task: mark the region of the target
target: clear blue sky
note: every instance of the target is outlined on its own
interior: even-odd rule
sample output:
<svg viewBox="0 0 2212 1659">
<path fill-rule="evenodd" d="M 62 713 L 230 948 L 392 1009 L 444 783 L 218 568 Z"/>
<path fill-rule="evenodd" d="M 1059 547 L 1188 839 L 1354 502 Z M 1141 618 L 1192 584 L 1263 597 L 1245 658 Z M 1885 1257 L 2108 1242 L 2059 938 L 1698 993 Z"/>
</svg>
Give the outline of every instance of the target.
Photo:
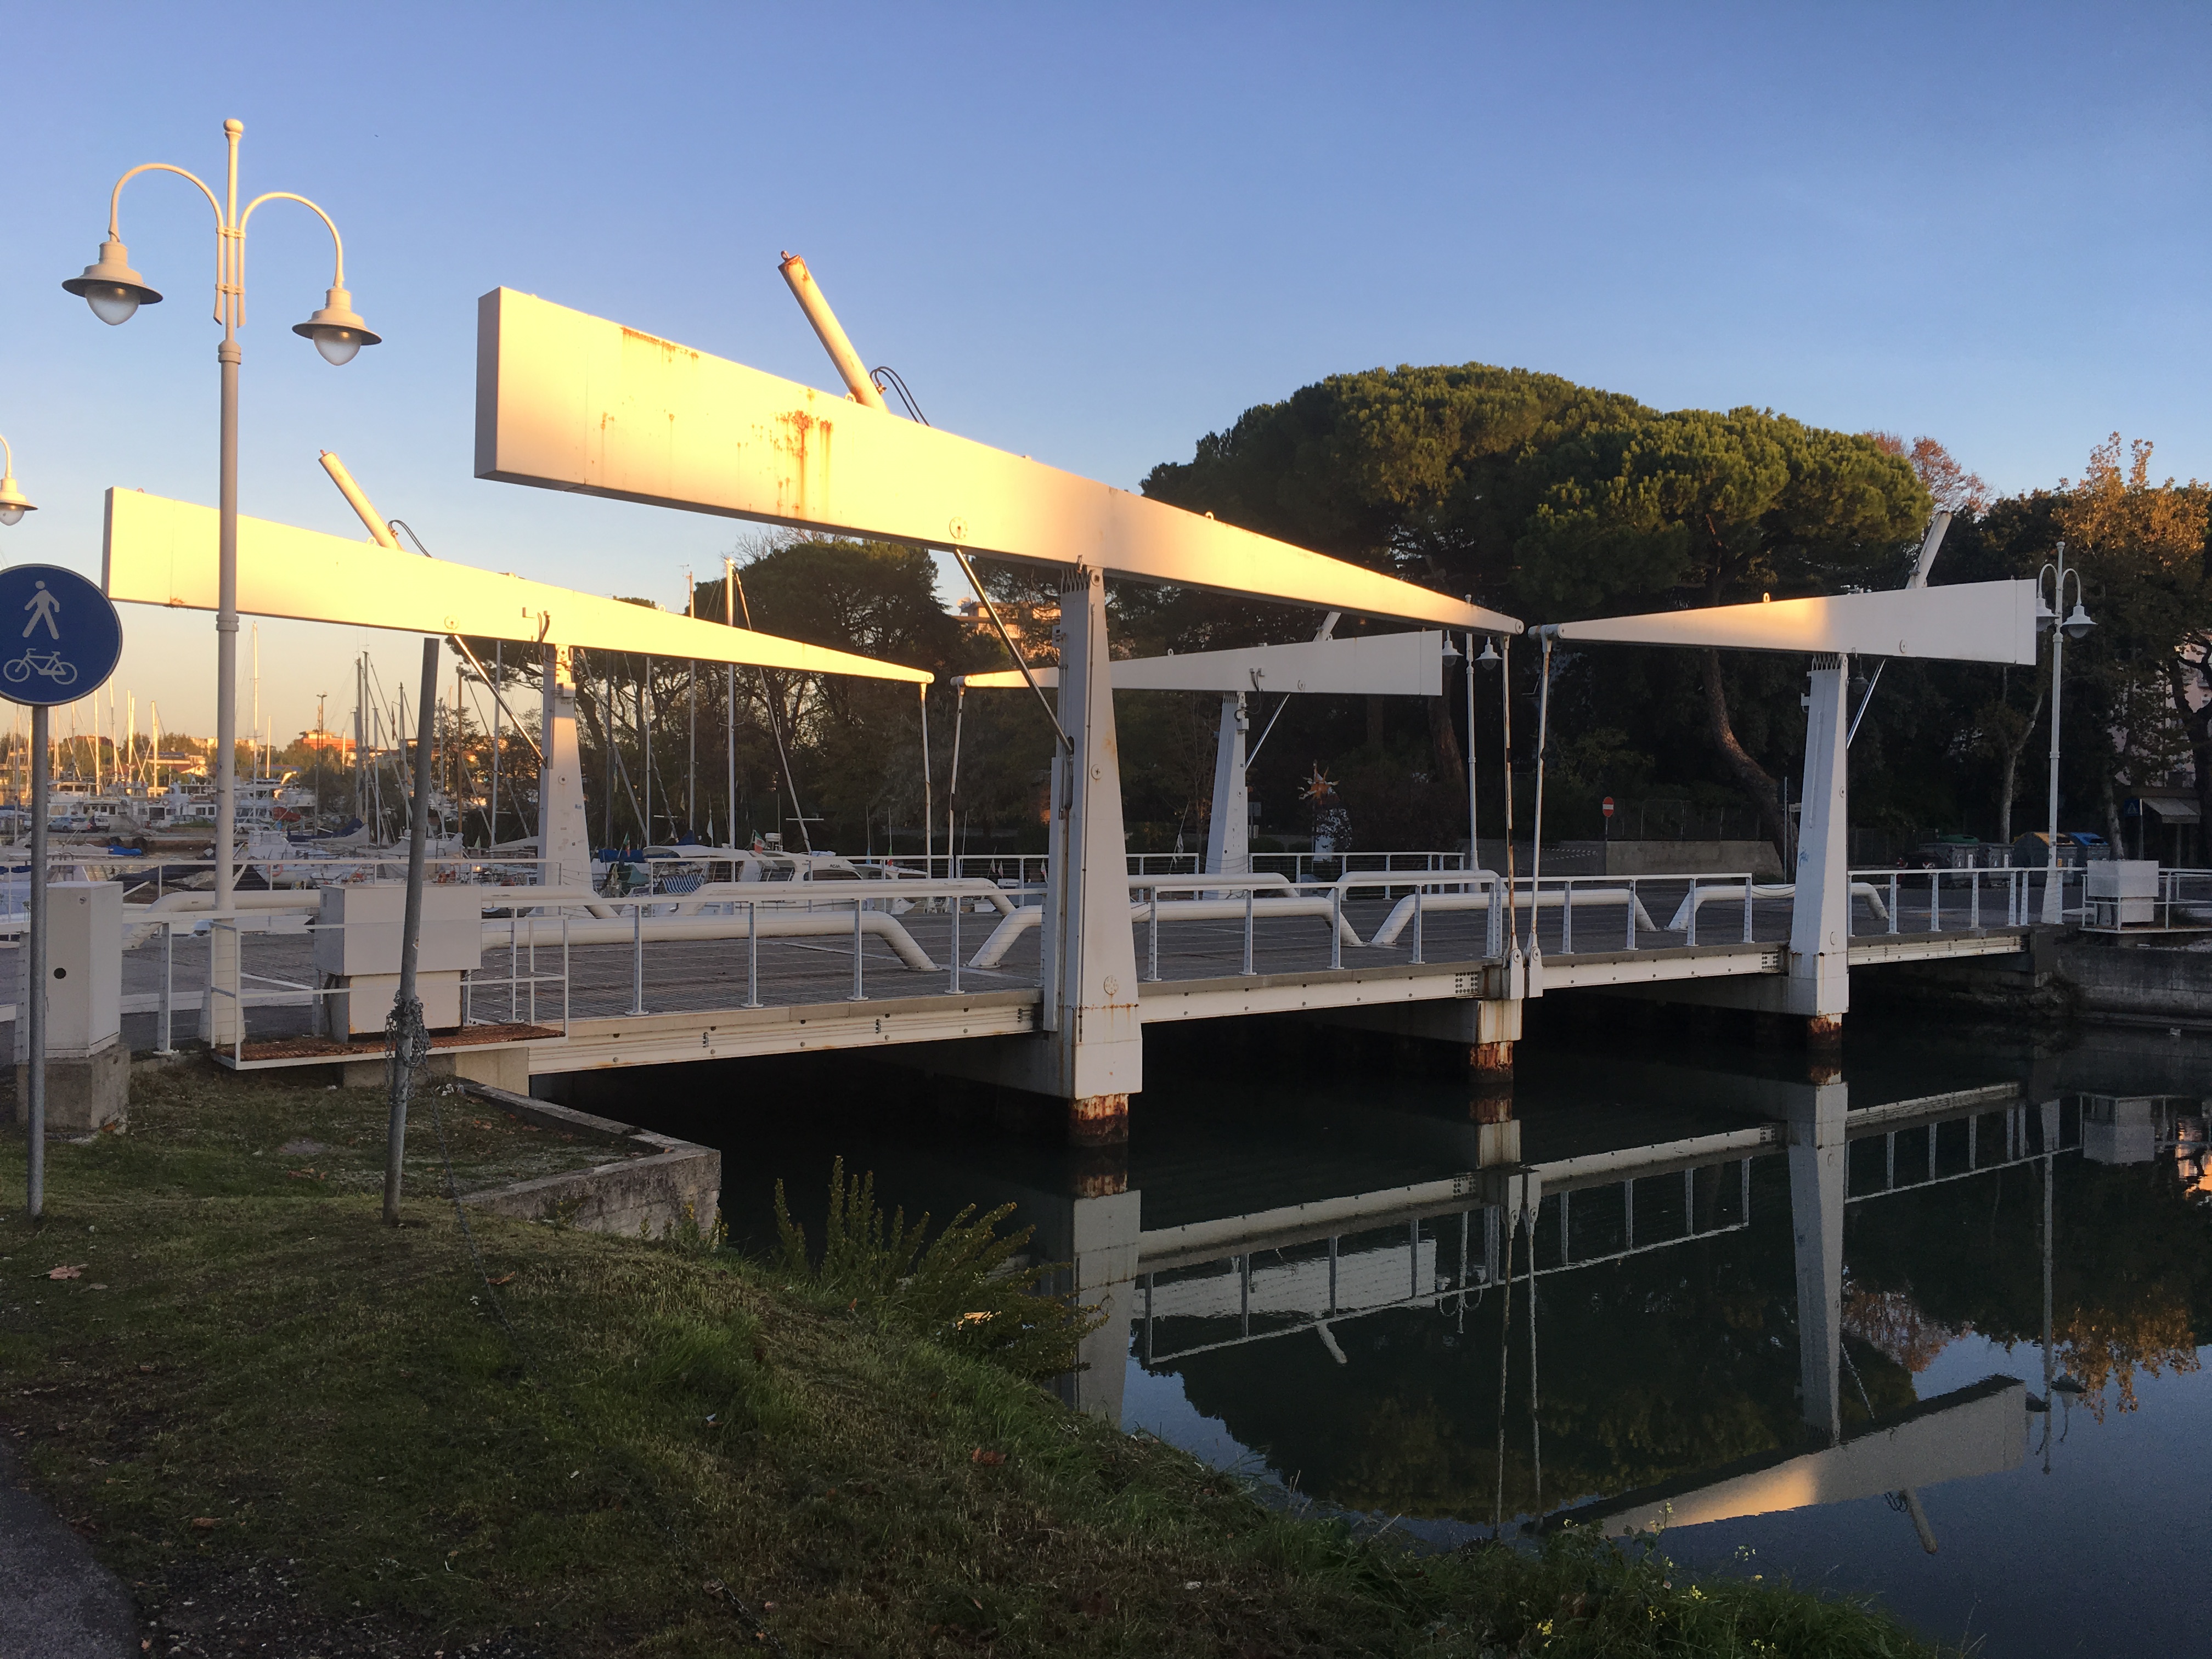
<svg viewBox="0 0 2212 1659">
<path fill-rule="evenodd" d="M 0 240 L 0 422 L 39 513 L 0 537 L 0 556 L 97 568 L 100 490 L 112 483 L 211 503 L 216 465 L 210 216 L 181 180 L 142 177 L 125 196 L 124 237 L 167 302 L 111 330 L 57 286 L 94 256 L 114 176 L 148 159 L 219 173 L 224 117 L 246 121 L 245 187 L 312 195 L 339 222 L 357 306 L 386 342 L 335 371 L 290 333 L 329 282 L 321 228 L 282 204 L 256 217 L 249 261 L 242 497 L 247 513 L 356 534 L 314 457 L 328 447 L 440 556 L 673 603 L 685 563 L 714 569 L 742 526 L 471 479 L 474 301 L 502 283 L 817 385 L 835 380 L 775 270 L 781 249 L 804 252 L 867 360 L 899 368 L 936 424 L 1125 486 L 1245 409 L 1336 370 L 1469 359 L 1548 370 L 1668 407 L 1763 404 L 1834 428 L 1934 434 L 2001 490 L 2055 482 L 2112 429 L 2156 439 L 2160 471 L 2212 475 L 2206 321 L 2212 11 L 2185 6 L 528 7 L 70 7 L 14 3 L 3 9 L 7 219 Z M 410 672 L 411 639 L 281 624 L 264 630 L 264 696 L 282 737 L 313 720 L 314 691 L 349 697 L 349 655 L 368 641 L 389 684 Z M 212 727 L 209 620 L 132 610 L 122 684 L 159 700 L 170 726 Z"/>
</svg>

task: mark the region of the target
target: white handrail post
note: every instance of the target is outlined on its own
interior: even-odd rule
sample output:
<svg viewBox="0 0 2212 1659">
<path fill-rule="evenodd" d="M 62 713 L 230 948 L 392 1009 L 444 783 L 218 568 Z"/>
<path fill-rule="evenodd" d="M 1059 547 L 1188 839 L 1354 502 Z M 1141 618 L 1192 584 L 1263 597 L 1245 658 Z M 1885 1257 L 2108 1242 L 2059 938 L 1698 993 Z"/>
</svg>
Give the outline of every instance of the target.
<svg viewBox="0 0 2212 1659">
<path fill-rule="evenodd" d="M 157 1052 L 166 1055 L 173 1053 L 172 1028 L 173 959 L 173 924 L 165 918 L 161 923 L 164 948 L 164 960 L 160 1005 L 160 1040 Z"/>
<path fill-rule="evenodd" d="M 748 984 L 745 1007 L 758 1007 L 763 1006 L 759 993 L 758 936 L 757 932 L 759 899 L 754 898 L 748 901 L 747 968 Z"/>
<path fill-rule="evenodd" d="M 1929 871 L 1929 932 L 1934 933 L 1941 933 L 1941 904 L 1940 884 L 1942 872 L 1939 866 Z"/>
<path fill-rule="evenodd" d="M 1889 878 L 1888 933 L 1894 935 L 1899 932 L 1899 881 L 1896 872 L 1893 870 Z"/>
<path fill-rule="evenodd" d="M 1978 931 L 1981 926 L 1979 867 L 1974 866 L 1970 875 L 1969 929 Z"/>
<path fill-rule="evenodd" d="M 1637 918 L 1638 907 L 1636 878 L 1632 876 L 1629 880 L 1626 911 L 1625 950 L 1634 951 L 1637 947 Z"/>
<path fill-rule="evenodd" d="M 642 997 L 643 976 L 641 926 L 643 907 L 641 902 L 632 902 L 633 916 L 633 1002 L 629 1012 L 632 1016 L 642 1016 L 645 1012 Z"/>
<path fill-rule="evenodd" d="M 1571 953 L 1573 948 L 1572 939 L 1572 906 L 1574 890 L 1573 878 L 1570 878 L 1563 884 L 1561 954 Z"/>
<path fill-rule="evenodd" d="M 1687 910 L 1687 923 L 1685 939 L 1686 946 L 1694 947 L 1697 943 L 1698 900 L 1698 885 L 1696 874 L 1692 873 L 1689 891 L 1686 901 Z"/>
<path fill-rule="evenodd" d="M 1742 917 L 1742 943 L 1748 944 L 1753 941 L 1753 891 L 1755 871 L 1746 873 L 1743 892 Z"/>
<path fill-rule="evenodd" d="M 1159 889 L 1155 885 L 1150 889 L 1149 896 L 1147 980 L 1157 981 L 1159 978 L 1158 953 Z"/>
<path fill-rule="evenodd" d="M 1341 940 L 1343 889 L 1340 884 L 1333 886 L 1331 897 L 1330 965 L 1332 969 L 1341 969 Z"/>
<path fill-rule="evenodd" d="M 1249 977 L 1254 973 L 1255 966 L 1254 952 L 1255 895 L 1248 878 L 1244 896 L 1243 941 L 1243 974 Z"/>
<path fill-rule="evenodd" d="M 865 1000 L 863 958 L 862 901 L 856 897 L 854 901 L 852 936 L 853 960 L 852 991 L 848 1000 Z"/>
<path fill-rule="evenodd" d="M 1417 884 L 1413 889 L 1413 942 L 1411 959 L 1413 963 L 1419 964 L 1424 963 L 1424 931 L 1423 887 Z"/>
<path fill-rule="evenodd" d="M 960 991 L 961 951 L 960 941 L 960 917 L 963 899 L 956 890 L 951 896 L 951 929 L 949 953 L 950 970 L 949 989 L 951 994 L 957 994 Z"/>
</svg>

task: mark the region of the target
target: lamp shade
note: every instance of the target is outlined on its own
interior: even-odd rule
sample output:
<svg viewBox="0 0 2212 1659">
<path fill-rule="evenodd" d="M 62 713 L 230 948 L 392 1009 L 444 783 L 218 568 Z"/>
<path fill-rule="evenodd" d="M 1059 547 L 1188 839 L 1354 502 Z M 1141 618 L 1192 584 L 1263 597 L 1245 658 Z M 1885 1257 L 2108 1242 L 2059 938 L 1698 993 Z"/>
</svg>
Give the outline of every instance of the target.
<svg viewBox="0 0 2212 1659">
<path fill-rule="evenodd" d="M 147 284 L 140 275 L 128 264 L 128 247 L 112 237 L 101 243 L 96 262 L 62 284 L 65 291 L 87 300 L 95 314 L 112 326 L 128 320 L 142 304 L 160 303 L 163 296 Z"/>
<path fill-rule="evenodd" d="M 9 472 L 0 476 L 0 525 L 12 525 L 20 521 L 25 513 L 36 510 L 35 506 L 24 496 L 13 475 Z"/>
<path fill-rule="evenodd" d="M 325 305 L 304 322 L 294 326 L 293 332 L 312 340 L 324 357 L 336 367 L 351 361 L 362 346 L 380 343 L 381 337 L 368 330 L 364 321 L 351 308 L 349 293 L 344 288 L 334 287 L 327 291 Z"/>
</svg>

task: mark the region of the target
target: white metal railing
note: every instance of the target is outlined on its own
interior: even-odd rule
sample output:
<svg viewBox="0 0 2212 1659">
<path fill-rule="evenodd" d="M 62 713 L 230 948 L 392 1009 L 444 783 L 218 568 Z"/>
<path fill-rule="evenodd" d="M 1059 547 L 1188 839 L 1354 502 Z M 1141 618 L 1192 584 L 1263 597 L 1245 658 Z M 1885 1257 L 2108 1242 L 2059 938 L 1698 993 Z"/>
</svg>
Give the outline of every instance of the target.
<svg viewBox="0 0 2212 1659">
<path fill-rule="evenodd" d="M 1305 1331 L 1380 1311 L 1424 1307 L 1462 1313 L 1468 1296 L 1503 1282 L 1504 1211 L 1480 1206 L 1442 1215 L 1350 1225 L 1320 1240 L 1265 1252 L 1270 1260 L 1256 1264 L 1252 1254 L 1231 1252 L 1201 1263 L 1139 1274 L 1141 1307 L 1134 1312 L 1141 1361 L 1147 1365 Z M 1571 1198 L 1578 1193 L 1588 1206 L 1606 1188 L 1565 1189 L 1540 1200 L 1538 1228 L 1548 1213 L 1557 1233 L 1555 1257 L 1539 1264 L 1534 1240 L 1510 1274 L 1517 1282 L 1618 1261 L 1740 1231 L 1750 1226 L 1751 1158 L 1742 1158 L 1645 1176 L 1628 1176 L 1614 1187 L 1620 1199 L 1620 1245 L 1579 1256 L 1573 1252 Z M 1636 1237 L 1637 1181 L 1680 1186 L 1682 1224 L 1656 1237 Z M 1697 1215 L 1697 1177 L 1723 1183 L 1732 1164 L 1736 1172 L 1734 1215 L 1700 1223 Z M 1236 1334 L 1170 1349 L 1158 1346 L 1158 1330 L 1169 1321 L 1202 1329 L 1234 1319 Z M 1448 1223 L 1458 1223 L 1458 1270 L 1449 1267 Z"/>
<path fill-rule="evenodd" d="M 2045 1136 L 2039 1108 L 2017 1104 L 1879 1132 L 1882 1151 L 1882 1176 L 1880 1186 L 1851 1191 L 1852 1177 L 1862 1163 L 1858 1149 L 1874 1144 L 1872 1135 L 1851 1140 L 1845 1166 L 1846 1202 L 1852 1203 L 1960 1181 L 2036 1161 L 2057 1153 L 2080 1151 L 2079 1123 L 2072 1145 L 2064 1137 L 2063 1115 L 2052 1133 Z M 1963 1121 L 1963 1166 L 1944 1171 L 1939 1156 L 1941 1128 Z M 1900 1182 L 1899 1173 L 1899 1135 L 1921 1135 L 1925 1173 L 1909 1171 Z M 2001 1115 L 2002 1139 L 1995 1157 L 1984 1156 L 1978 1133 L 1983 1118 Z"/>
<path fill-rule="evenodd" d="M 242 1064 L 248 1037 L 247 1010 L 252 1006 L 320 1005 L 327 1011 L 332 999 L 354 995 L 356 988 L 346 982 L 305 983 L 246 969 L 245 939 L 275 933 L 316 935 L 356 925 L 389 932 L 390 923 L 305 923 L 290 928 L 266 924 L 286 918 L 180 915 L 161 919 L 164 939 L 163 972 L 158 1016 L 159 1052 L 173 1052 L 173 951 L 169 944 L 179 922 L 206 930 L 209 939 L 208 974 L 204 988 L 211 1003 L 228 1002 L 232 1008 L 230 1046 L 234 1066 Z M 462 972 L 459 991 L 461 1028 L 496 1023 L 471 1017 L 475 994 L 507 988 L 510 1004 L 509 1024 L 523 1023 L 520 1017 L 527 1009 L 527 1024 L 539 1025 L 539 988 L 557 987 L 561 1002 L 560 1030 L 565 1033 L 570 1022 L 568 951 L 565 937 L 561 943 L 559 973 L 539 971 L 536 941 L 515 941 L 506 975 L 487 975 L 481 969 Z M 229 937 L 236 968 L 236 982 L 225 985 L 216 966 L 218 936 Z M 332 1036 L 331 1018 L 326 1017 L 314 1022 Z M 386 1051 L 373 1048 L 360 1057 L 374 1058 Z"/>
<path fill-rule="evenodd" d="M 1856 893 L 1871 886 L 1882 898 L 1875 908 L 1878 931 L 1891 935 L 1979 931 L 1991 926 L 2014 927 L 2033 926 L 2042 920 L 2048 882 L 2057 880 L 2059 921 L 2081 915 L 2080 903 L 2068 902 L 2069 886 L 2078 888 L 2086 873 L 2082 869 L 2003 866 L 1985 868 L 1868 869 L 1850 872 Z"/>
<path fill-rule="evenodd" d="M 205 975 L 198 988 L 213 1004 L 228 1004 L 230 1019 L 214 1018 L 216 1030 L 228 1030 L 233 1065 L 243 1062 L 245 1047 L 251 1040 L 249 1011 L 258 1008 L 314 1006 L 349 993 L 343 983 L 324 985 L 252 970 L 247 965 L 247 940 L 277 936 L 297 939 L 341 930 L 348 924 L 323 922 L 279 912 L 220 915 L 172 911 L 131 921 L 161 935 L 161 960 L 154 1008 L 132 1007 L 138 997 L 125 998 L 125 1013 L 152 1012 L 155 1018 L 155 1053 L 176 1053 L 174 1025 L 178 1005 L 176 935 L 206 938 Z M 540 970 L 538 956 L 543 943 L 516 940 L 503 975 L 480 969 L 463 973 L 460 988 L 462 1028 L 498 1022 L 479 1018 L 477 1000 L 506 988 L 509 1003 L 508 1024 L 551 1024 L 539 998 L 557 991 L 561 1011 L 557 1025 L 565 1032 L 569 1022 L 569 960 L 565 939 L 561 942 L 559 972 Z M 236 968 L 234 982 L 226 983 L 219 967 L 219 939 L 228 939 Z M 310 1024 L 327 1032 L 331 1021 L 316 1018 Z M 358 923 L 352 925 L 388 927 L 389 924 Z"/>
<path fill-rule="evenodd" d="M 2212 870 L 2161 867 L 2156 871 L 2152 893 L 2102 895 L 2084 891 L 2081 924 L 2086 932 L 2115 933 L 2212 930 Z M 2084 889 L 2093 885 L 2085 874 Z"/>
<path fill-rule="evenodd" d="M 960 993 L 965 972 L 994 969 L 1012 936 L 1042 924 L 1042 910 L 965 858 L 951 862 L 978 872 L 963 878 L 823 883 L 702 883 L 684 892 L 642 890 L 627 896 L 502 882 L 509 860 L 441 860 L 453 880 L 477 879 L 484 888 L 486 964 L 464 981 L 464 1021 L 524 1024 L 550 1023 L 549 1003 L 557 1001 L 563 1029 L 571 1018 L 572 950 L 584 945 L 629 947 L 629 1012 L 648 1011 L 647 946 L 683 939 L 722 940 L 744 951 L 744 1008 L 765 1006 L 761 941 L 804 938 L 850 942 L 849 1000 L 868 1000 L 870 941 L 890 948 L 906 971 L 947 974 L 944 988 Z M 1404 951 L 1394 959 L 1423 964 L 1441 917 L 1480 915 L 1480 934 L 1454 933 L 1454 959 L 1500 960 L 1511 940 L 1558 952 L 1752 944 L 1785 915 L 1795 888 L 1734 872 L 1618 877 L 1552 875 L 1507 883 L 1497 872 L 1403 868 L 1452 855 L 1423 854 L 1380 861 L 1397 866 L 1302 882 L 1275 870 L 1237 875 L 1158 872 L 1128 878 L 1131 921 L 1143 928 L 1141 979 L 1161 979 L 1163 931 L 1189 922 L 1239 923 L 1241 973 L 1259 972 L 1260 924 L 1307 919 L 1326 924 L 1329 969 L 1346 966 L 1346 947 Z M 156 1013 L 158 1048 L 173 1050 L 180 933 L 210 939 L 209 969 L 216 966 L 216 933 L 240 954 L 238 978 L 205 989 L 237 1016 L 222 1022 L 234 1058 L 242 1053 L 249 1011 L 325 999 L 328 988 L 246 968 L 262 949 L 249 935 L 315 933 L 313 892 L 243 892 L 234 912 L 126 905 L 125 932 L 159 949 L 158 997 L 134 996 L 131 1013 Z M 1850 930 L 1855 937 L 1957 933 L 2032 926 L 2043 917 L 2044 867 L 1862 869 L 1850 872 Z M 2081 888 L 2090 871 L 2059 870 L 2060 914 L 2094 929 L 2212 927 L 2212 870 L 2160 869 L 2154 897 L 2088 901 Z M 1380 897 L 1391 906 L 1364 942 L 1347 914 L 1350 906 Z M 374 868 L 386 860 L 316 860 L 340 871 Z M 933 920 L 927 951 L 908 928 L 918 914 Z M 963 933 L 981 920 L 984 945 L 969 954 Z M 212 903 L 198 893 L 164 895 L 175 904 Z M 784 951 L 770 956 L 770 976 L 795 959 Z M 544 954 L 558 947 L 557 971 Z"/>
</svg>

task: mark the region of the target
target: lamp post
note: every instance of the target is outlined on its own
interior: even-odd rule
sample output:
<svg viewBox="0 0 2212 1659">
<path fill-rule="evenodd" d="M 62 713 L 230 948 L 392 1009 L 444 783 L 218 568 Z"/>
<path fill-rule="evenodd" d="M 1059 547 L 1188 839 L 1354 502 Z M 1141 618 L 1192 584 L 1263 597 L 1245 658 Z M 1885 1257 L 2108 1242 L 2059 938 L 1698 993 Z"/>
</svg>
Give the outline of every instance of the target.
<svg viewBox="0 0 2212 1659">
<path fill-rule="evenodd" d="M 2050 633 L 2052 638 L 2051 718 L 2049 763 L 2046 881 L 2043 896 L 2041 921 L 2054 927 L 2063 921 L 2063 891 L 2058 854 L 2058 810 L 2061 747 L 2060 707 L 2063 644 L 2069 639 L 2081 641 L 2095 625 L 2081 603 L 2081 583 L 2078 569 L 2069 569 L 2065 563 L 2065 544 L 2058 543 L 2054 563 L 2046 563 L 2039 574 L 2036 622 L 2039 630 Z M 2070 613 L 2063 613 L 2065 583 L 2071 577 L 2076 600 Z M 2043 586 L 2046 578 L 2051 582 L 2050 602 L 2046 603 Z"/>
<path fill-rule="evenodd" d="M 297 202 L 321 219 L 333 238 L 334 277 L 323 307 L 292 331 L 313 342 L 325 361 L 340 367 L 380 339 L 354 311 L 344 283 L 343 241 L 331 216 L 308 198 L 288 192 L 269 192 L 239 205 L 238 167 L 242 121 L 224 122 L 228 149 L 225 192 L 222 198 L 190 171 L 165 163 L 142 164 L 120 176 L 112 193 L 109 231 L 94 264 L 61 286 L 85 300 L 101 321 L 115 326 L 127 321 L 142 305 L 159 303 L 161 298 L 129 264 L 128 250 L 119 238 L 119 201 L 125 185 L 141 173 L 157 171 L 179 175 L 200 189 L 216 214 L 218 260 L 213 316 L 224 331 L 217 352 L 220 372 L 219 546 L 216 769 L 217 802 L 214 903 L 218 916 L 232 909 L 234 881 L 237 592 L 237 427 L 240 349 L 235 335 L 246 321 L 243 276 L 246 236 L 252 213 L 268 201 Z"/>
</svg>

